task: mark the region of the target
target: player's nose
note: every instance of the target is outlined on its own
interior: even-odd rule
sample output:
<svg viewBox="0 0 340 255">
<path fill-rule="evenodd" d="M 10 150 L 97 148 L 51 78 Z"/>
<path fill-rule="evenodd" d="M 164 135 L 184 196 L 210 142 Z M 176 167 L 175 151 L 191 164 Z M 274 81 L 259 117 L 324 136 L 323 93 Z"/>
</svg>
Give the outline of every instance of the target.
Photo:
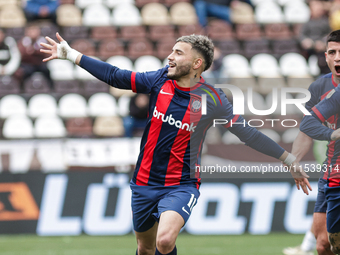
<svg viewBox="0 0 340 255">
<path fill-rule="evenodd" d="M 337 53 L 336 54 L 334 60 L 338 62 L 340 62 L 340 50 L 335 52 Z"/>
<path fill-rule="evenodd" d="M 167 58 L 169 61 L 173 60 L 174 58 L 173 53 L 170 53 Z"/>
</svg>

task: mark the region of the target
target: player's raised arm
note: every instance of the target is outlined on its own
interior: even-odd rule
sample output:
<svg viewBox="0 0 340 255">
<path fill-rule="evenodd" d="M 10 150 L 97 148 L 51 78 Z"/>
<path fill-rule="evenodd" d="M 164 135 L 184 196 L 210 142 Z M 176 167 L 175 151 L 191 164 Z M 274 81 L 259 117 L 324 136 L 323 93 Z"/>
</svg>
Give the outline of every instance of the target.
<svg viewBox="0 0 340 255">
<path fill-rule="evenodd" d="M 141 73 L 132 72 L 131 70 L 124 70 L 102 61 L 86 56 L 71 48 L 65 40 L 56 32 L 56 36 L 60 44 L 49 37 L 45 37 L 48 43 L 41 43 L 41 47 L 45 47 L 40 51 L 50 55 L 42 61 L 44 62 L 56 59 L 66 59 L 78 65 L 100 80 L 116 88 L 130 90 L 139 93 L 150 93 L 156 81 L 160 79 L 166 72 L 166 67 L 153 72 Z"/>
<path fill-rule="evenodd" d="M 81 53 L 71 48 L 68 44 L 59 34 L 60 33 L 56 33 L 56 36 L 60 43 L 58 43 L 49 37 L 47 36 L 45 37 L 49 44 L 44 43 L 40 43 L 44 48 L 40 50 L 42 52 L 51 55 L 43 60 L 44 63 L 45 62 L 55 59 L 66 59 L 78 65 L 79 65 L 82 55 Z"/>
</svg>

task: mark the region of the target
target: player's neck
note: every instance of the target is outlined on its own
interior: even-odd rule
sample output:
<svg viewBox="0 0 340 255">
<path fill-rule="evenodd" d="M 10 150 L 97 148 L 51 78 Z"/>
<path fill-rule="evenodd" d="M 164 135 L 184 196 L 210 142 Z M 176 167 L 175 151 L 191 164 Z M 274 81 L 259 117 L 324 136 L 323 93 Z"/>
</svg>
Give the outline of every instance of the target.
<svg viewBox="0 0 340 255">
<path fill-rule="evenodd" d="M 333 75 L 333 79 L 336 84 L 340 84 L 340 77 L 335 77 L 337 76 Z"/>
<path fill-rule="evenodd" d="M 199 82 L 201 78 L 199 74 L 194 74 L 196 75 L 192 75 L 192 77 L 188 76 L 187 77 L 183 77 L 179 79 L 176 80 L 177 84 L 179 87 L 188 88 L 194 86 Z"/>
</svg>

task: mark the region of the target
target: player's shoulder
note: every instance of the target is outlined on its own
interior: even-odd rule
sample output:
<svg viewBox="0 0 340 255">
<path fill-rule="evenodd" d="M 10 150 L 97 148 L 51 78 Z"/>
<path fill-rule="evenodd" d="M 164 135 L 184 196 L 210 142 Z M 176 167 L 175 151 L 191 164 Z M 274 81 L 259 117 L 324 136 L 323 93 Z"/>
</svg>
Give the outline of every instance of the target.
<svg viewBox="0 0 340 255">
<path fill-rule="evenodd" d="M 310 85 L 309 90 L 318 90 L 322 89 L 327 86 L 332 86 L 332 73 L 328 73 L 328 74 L 323 75 L 319 77 Z"/>
<path fill-rule="evenodd" d="M 207 94 L 212 93 L 210 94 L 214 94 L 219 97 L 224 94 L 223 90 L 221 88 L 217 88 L 214 86 L 208 83 L 204 80 L 203 79 L 199 82 L 200 86 L 198 88 L 203 91 Z"/>
<path fill-rule="evenodd" d="M 326 102 L 328 99 L 332 99 L 329 101 L 334 101 L 334 100 L 338 102 L 340 101 L 340 87 L 338 86 L 330 90 L 324 99 L 325 99 Z"/>
<path fill-rule="evenodd" d="M 168 66 L 166 66 L 162 68 L 155 71 L 155 75 L 161 78 L 165 79 L 169 79 L 167 76 L 168 70 Z"/>
<path fill-rule="evenodd" d="M 229 102 L 224 91 L 220 88 L 214 88 L 216 87 L 212 85 L 204 81 L 205 82 L 201 82 L 201 84 L 198 89 L 202 91 L 201 93 L 203 94 L 207 94 L 207 99 L 211 104 L 216 106 L 218 107 L 222 107 L 229 103 Z"/>
<path fill-rule="evenodd" d="M 153 82 L 155 87 L 161 87 L 165 82 L 166 81 L 170 79 L 167 76 L 168 70 L 168 66 L 166 66 L 162 68 L 154 71 L 148 72 L 147 72 L 149 77 L 152 78 Z"/>
<path fill-rule="evenodd" d="M 331 90 L 329 94 L 332 92 L 332 93 L 336 93 L 339 98 L 340 94 L 340 86 L 339 86 L 335 87 L 335 88 Z"/>
</svg>

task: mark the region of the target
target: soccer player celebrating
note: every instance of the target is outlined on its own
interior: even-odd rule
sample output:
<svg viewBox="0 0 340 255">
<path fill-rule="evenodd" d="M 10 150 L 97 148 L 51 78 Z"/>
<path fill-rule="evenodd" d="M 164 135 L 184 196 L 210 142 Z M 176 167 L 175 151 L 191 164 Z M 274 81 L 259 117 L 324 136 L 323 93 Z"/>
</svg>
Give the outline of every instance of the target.
<svg viewBox="0 0 340 255">
<path fill-rule="evenodd" d="M 179 37 L 168 58 L 169 65 L 157 71 L 140 73 L 120 69 L 104 62 L 88 58 L 70 47 L 57 32 L 58 43 L 50 38 L 45 37 L 50 44 L 41 43 L 43 52 L 51 55 L 42 61 L 49 61 L 53 59 L 67 59 L 80 66 L 96 77 L 112 86 L 123 89 L 131 89 L 137 93 L 145 93 L 150 94 L 149 115 L 144 133 L 141 142 L 141 148 L 133 177 L 131 181 L 133 222 L 138 246 L 136 254 L 142 255 L 165 254 L 173 255 L 177 253 L 175 242 L 180 230 L 186 223 L 199 197 L 200 176 L 191 176 L 190 171 L 194 171 L 196 166 L 200 165 L 202 145 L 207 131 L 215 118 L 228 120 L 226 127 L 248 145 L 256 150 L 285 162 L 290 168 L 298 189 L 302 188 L 306 195 L 311 188 L 306 175 L 300 165 L 295 162 L 295 157 L 259 131 L 247 125 L 232 125 L 231 123 L 244 123 L 242 116 L 234 115 L 232 106 L 221 89 L 215 89 L 204 81 L 200 74 L 211 66 L 213 59 L 214 44 L 207 36 L 195 35 Z M 206 104 L 202 103 L 203 95 L 206 100 Z"/>
<path fill-rule="evenodd" d="M 340 146 L 340 140 L 339 118 L 340 108 L 340 89 L 338 85 L 340 82 L 340 30 L 337 30 L 330 33 L 327 38 L 327 50 L 325 54 L 327 63 L 332 73 L 333 79 L 335 81 L 334 88 L 326 93 L 323 99 L 311 109 L 311 115 L 305 116 L 302 121 L 300 126 L 300 130 L 312 138 L 319 140 L 326 140 L 330 141 L 327 154 L 327 158 L 323 165 L 325 171 L 322 177 L 325 181 L 324 188 L 324 194 L 327 204 L 327 213 L 326 220 L 324 219 L 323 224 L 327 224 L 327 230 L 332 252 L 336 254 L 340 254 L 340 171 L 339 166 Z M 328 249 L 322 254 L 332 254 Z M 319 181 L 319 189 L 321 188 Z"/>
</svg>

